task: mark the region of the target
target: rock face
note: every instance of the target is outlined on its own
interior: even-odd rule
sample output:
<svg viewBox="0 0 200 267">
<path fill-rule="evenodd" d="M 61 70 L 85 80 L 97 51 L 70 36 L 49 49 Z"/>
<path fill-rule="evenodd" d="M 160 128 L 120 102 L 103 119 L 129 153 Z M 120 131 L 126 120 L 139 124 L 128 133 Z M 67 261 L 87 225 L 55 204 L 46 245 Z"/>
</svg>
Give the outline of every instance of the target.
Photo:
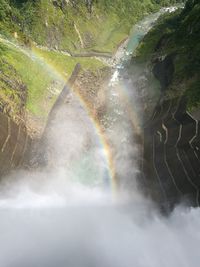
<svg viewBox="0 0 200 267">
<path fill-rule="evenodd" d="M 161 87 L 162 90 L 166 89 L 169 86 L 173 79 L 174 69 L 174 62 L 175 54 L 169 54 L 171 55 L 167 55 L 164 59 L 157 59 L 153 68 L 153 73 L 156 78 L 160 81 Z"/>
<path fill-rule="evenodd" d="M 0 178 L 11 170 L 19 167 L 26 163 L 30 149 L 32 140 L 31 139 L 23 128 L 12 121 L 9 117 L 4 114 L 0 112 L 0 167 L 1 165 L 0 172 Z"/>
<path fill-rule="evenodd" d="M 174 99 L 163 101 L 157 105 L 151 119 L 144 129 L 144 156 L 143 173 L 144 171 L 146 193 L 150 194 L 152 198 L 161 204 L 166 209 L 171 209 L 173 206 L 181 201 L 184 201 L 193 206 L 199 206 L 200 198 L 199 199 L 200 181 L 200 126 L 199 121 L 195 120 L 186 110 L 186 102 L 185 98 L 174 98 Z"/>
</svg>

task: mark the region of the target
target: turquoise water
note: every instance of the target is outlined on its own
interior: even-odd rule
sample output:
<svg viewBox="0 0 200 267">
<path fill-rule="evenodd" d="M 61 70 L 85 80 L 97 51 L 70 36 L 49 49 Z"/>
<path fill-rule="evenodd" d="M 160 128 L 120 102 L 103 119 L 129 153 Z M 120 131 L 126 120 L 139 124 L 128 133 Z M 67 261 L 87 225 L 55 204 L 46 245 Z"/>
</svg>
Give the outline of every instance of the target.
<svg viewBox="0 0 200 267">
<path fill-rule="evenodd" d="M 130 53 L 134 51 L 135 51 L 135 50 L 137 47 L 139 43 L 143 37 L 144 36 L 143 32 L 141 32 L 137 31 L 139 32 L 134 32 L 134 33 L 131 37 L 127 47 L 127 52 L 131 52 Z"/>
<path fill-rule="evenodd" d="M 151 14 L 145 17 L 145 18 L 135 25 L 133 27 L 131 31 L 129 39 L 126 50 L 128 54 L 133 53 L 142 39 L 153 26 L 158 18 L 163 14 L 169 11 L 170 11 L 170 9 L 168 8 L 164 8 L 160 10 L 160 11 L 153 14 Z M 172 11 L 173 11 L 173 9 L 171 10 Z"/>
</svg>

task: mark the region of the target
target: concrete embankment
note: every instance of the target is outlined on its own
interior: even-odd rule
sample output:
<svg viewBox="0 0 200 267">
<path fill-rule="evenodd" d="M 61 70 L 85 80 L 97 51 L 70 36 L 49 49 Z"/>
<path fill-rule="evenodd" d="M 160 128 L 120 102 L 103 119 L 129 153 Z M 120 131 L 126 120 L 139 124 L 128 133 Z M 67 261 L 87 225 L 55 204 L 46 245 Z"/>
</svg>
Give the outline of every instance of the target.
<svg viewBox="0 0 200 267">
<path fill-rule="evenodd" d="M 28 167 L 31 165 L 30 160 L 32 161 L 33 157 L 33 153 L 35 153 L 35 148 L 38 144 L 38 140 L 32 139 L 27 130 L 24 124 L 17 124 L 8 116 L 0 111 L 0 178 L 6 175 L 12 170 L 19 168 Z M 43 136 L 44 136 L 46 131 L 48 131 L 49 124 L 57 107 L 62 102 L 64 98 L 65 92 L 74 82 L 80 70 L 80 66 L 78 63 L 62 92 L 58 98 L 50 113 L 45 130 Z"/>
<path fill-rule="evenodd" d="M 174 205 L 184 201 L 194 206 L 199 206 L 200 174 L 200 123 L 189 114 L 186 110 L 186 103 L 185 98 L 182 97 L 160 102 L 155 109 L 151 119 L 144 129 L 144 159 L 143 170 L 145 177 L 146 185 L 144 186 L 148 192 L 157 202 L 161 203 L 166 208 L 172 208 Z"/>
<path fill-rule="evenodd" d="M 11 170 L 14 169 L 21 167 L 27 163 L 27 160 L 29 156 L 30 149 L 32 142 L 32 140 L 25 130 L 22 126 L 18 125 L 11 120 L 11 118 L 0 112 L 0 167 L 0 178 Z"/>
</svg>

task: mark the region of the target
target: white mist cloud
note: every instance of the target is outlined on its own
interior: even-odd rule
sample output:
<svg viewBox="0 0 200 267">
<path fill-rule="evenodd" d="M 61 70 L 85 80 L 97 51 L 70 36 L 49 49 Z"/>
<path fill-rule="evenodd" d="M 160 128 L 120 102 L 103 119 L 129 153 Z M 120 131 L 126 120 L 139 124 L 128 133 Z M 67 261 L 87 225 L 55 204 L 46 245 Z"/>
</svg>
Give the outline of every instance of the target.
<svg viewBox="0 0 200 267">
<path fill-rule="evenodd" d="M 140 198 L 136 199 L 130 203 L 119 202 L 113 203 L 106 194 L 96 189 L 90 190 L 86 187 L 78 185 L 68 186 L 65 194 L 45 188 L 46 193 L 33 192 L 29 187 L 29 191 L 25 190 L 25 183 L 20 185 L 21 191 L 12 195 L 12 201 L 7 198 L 0 201 L 0 266 L 12 267 L 37 267 L 41 266 L 46 267 L 94 267 L 127 267 L 131 266 L 142 267 L 178 267 L 186 266 L 199 267 L 199 248 L 200 236 L 199 232 L 200 220 L 200 209 L 177 208 L 169 217 L 163 217 L 157 213 L 152 204 Z M 46 197 L 45 202 L 42 200 Z"/>
<path fill-rule="evenodd" d="M 109 138 L 112 142 L 114 154 L 113 160 L 116 165 L 116 171 L 121 180 L 124 190 L 118 195 L 110 190 L 107 170 L 107 166 L 103 151 L 90 120 L 84 109 L 72 98 L 63 110 L 61 109 L 48 134 L 48 165 L 41 170 L 23 171 L 16 172 L 1 181 L 0 188 L 0 267 L 154 267 L 199 267 L 200 221 L 200 209 L 187 209 L 179 206 L 169 217 L 162 217 L 151 202 L 143 197 L 137 189 L 135 180 L 138 170 L 137 165 L 138 147 L 134 142 L 132 135 L 132 130 L 124 112 L 122 103 L 117 100 L 109 106 L 111 111 L 110 118 L 112 123 L 107 131 Z M 112 97 L 117 97 L 117 92 L 114 91 Z M 131 183 L 131 190 L 128 189 Z"/>
</svg>

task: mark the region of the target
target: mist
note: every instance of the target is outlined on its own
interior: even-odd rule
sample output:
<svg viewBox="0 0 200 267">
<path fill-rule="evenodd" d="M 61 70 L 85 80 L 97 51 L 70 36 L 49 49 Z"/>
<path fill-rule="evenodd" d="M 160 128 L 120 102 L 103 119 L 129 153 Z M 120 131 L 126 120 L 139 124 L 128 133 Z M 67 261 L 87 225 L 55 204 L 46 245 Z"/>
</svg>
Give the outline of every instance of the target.
<svg viewBox="0 0 200 267">
<path fill-rule="evenodd" d="M 61 108 L 48 133 L 47 140 L 47 150 L 48 164 L 42 168 L 28 171 L 22 170 L 14 173 L 3 179 L 0 186 L 0 266 L 5 267 L 121 267 L 158 267 L 199 266 L 199 256 L 198 245 L 200 241 L 199 227 L 200 223 L 200 210 L 181 206 L 177 207 L 169 217 L 162 216 L 153 203 L 139 192 L 136 181 L 136 175 L 138 171 L 136 162 L 132 164 L 138 153 L 136 144 L 130 144 L 125 137 L 123 142 L 120 141 L 124 133 L 128 134 L 126 126 L 118 135 L 119 125 L 125 125 L 120 123 L 119 116 L 108 133 L 112 136 L 113 144 L 119 144 L 115 149 L 116 153 L 115 162 L 119 164 L 118 173 L 126 181 L 121 192 L 114 191 L 109 177 L 107 164 L 99 138 L 87 113 L 72 95 L 71 101 L 65 108 Z M 129 189 L 129 180 L 134 181 L 135 186 Z M 128 157 L 134 160 L 127 161 Z"/>
<path fill-rule="evenodd" d="M 155 204 L 141 192 L 138 185 L 139 167 L 141 148 L 137 138 L 140 125 L 134 123 L 130 107 L 134 108 L 139 121 L 143 118 L 141 101 L 145 93 L 144 87 L 138 94 L 132 82 L 128 77 L 127 81 L 121 79 L 120 74 L 121 62 L 117 62 L 118 66 L 113 71 L 113 75 L 108 86 L 102 94 L 102 98 L 106 107 L 106 111 L 102 119 L 102 126 L 105 134 L 111 145 L 111 153 L 118 185 L 116 189 L 113 179 L 105 149 L 99 132 L 86 108 L 73 93 L 69 93 L 65 102 L 60 108 L 48 127 L 40 151 L 44 163 L 30 170 L 18 170 L 1 179 L 0 186 L 0 267 L 165 267 L 199 267 L 200 221 L 200 208 L 190 208 L 180 204 L 169 215 L 163 215 Z M 122 88 L 126 89 L 128 101 L 122 95 Z M 134 81 L 138 81 L 139 77 L 135 74 Z M 141 82 L 145 84 L 145 77 L 142 77 Z"/>
<path fill-rule="evenodd" d="M 200 239 L 199 229 L 200 221 L 200 209 L 177 207 L 169 217 L 164 217 L 158 212 L 153 204 L 137 193 L 131 200 L 120 198 L 113 200 L 111 193 L 95 188 L 90 188 L 84 185 L 71 183 L 66 181 L 64 173 L 60 171 L 55 173 L 39 173 L 32 175 L 23 172 L 19 174 L 22 178 L 13 183 L 10 181 L 9 187 L 4 186 L 4 195 L 1 194 L 0 209 L 1 216 L 0 227 L 0 266 L 17 267 L 29 266 L 60 267 L 117 266 L 121 267 L 132 266 L 144 267 L 175 266 L 199 266 L 199 255 L 198 246 Z"/>
</svg>

